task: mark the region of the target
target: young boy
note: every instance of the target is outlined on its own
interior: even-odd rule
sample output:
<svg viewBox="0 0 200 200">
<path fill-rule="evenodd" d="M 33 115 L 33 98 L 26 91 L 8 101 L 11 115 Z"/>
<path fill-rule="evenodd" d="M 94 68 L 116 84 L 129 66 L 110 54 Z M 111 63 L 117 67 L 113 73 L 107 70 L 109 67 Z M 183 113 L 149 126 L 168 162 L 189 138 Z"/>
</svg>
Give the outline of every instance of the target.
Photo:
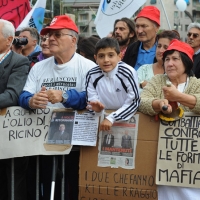
<svg viewBox="0 0 200 200">
<path fill-rule="evenodd" d="M 98 41 L 96 45 L 94 57 L 98 66 L 93 68 L 87 73 L 86 80 L 86 96 L 88 104 L 87 108 L 92 110 L 96 112 L 100 112 L 104 109 L 112 109 L 117 111 L 113 112 L 104 119 L 100 125 L 100 130 L 105 131 L 110 130 L 112 124 L 116 121 L 122 120 L 126 120 L 130 119 L 137 110 L 139 106 L 140 100 L 138 82 L 137 74 L 135 70 L 130 66 L 123 62 L 120 62 L 121 58 L 120 50 L 119 45 L 116 39 L 107 37 Z"/>
</svg>

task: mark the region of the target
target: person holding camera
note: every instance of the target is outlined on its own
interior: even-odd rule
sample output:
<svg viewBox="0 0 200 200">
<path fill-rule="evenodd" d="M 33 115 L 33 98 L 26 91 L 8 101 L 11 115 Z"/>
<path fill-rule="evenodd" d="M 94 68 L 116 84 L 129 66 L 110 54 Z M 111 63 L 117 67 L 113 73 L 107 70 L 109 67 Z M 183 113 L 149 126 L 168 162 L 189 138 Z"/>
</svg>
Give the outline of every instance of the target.
<svg viewBox="0 0 200 200">
<path fill-rule="evenodd" d="M 0 19 L 0 72 L 1 76 L 0 83 L 0 109 L 6 108 L 12 106 L 18 106 L 18 99 L 21 92 L 25 84 L 28 75 L 29 69 L 29 62 L 27 58 L 10 50 L 15 33 L 15 29 L 12 23 L 6 20 Z M 14 200 L 27 200 L 26 179 L 26 174 L 28 163 L 28 157 L 21 157 L 17 158 L 14 158 Z M 0 200 L 6 200 L 11 199 L 11 159 L 0 159 Z"/>
<path fill-rule="evenodd" d="M 28 42 L 27 44 L 22 46 L 22 55 L 27 56 L 30 62 L 31 68 L 35 63 L 35 61 L 34 61 L 40 53 L 41 52 L 41 48 L 39 44 L 40 40 L 40 36 L 37 30 L 37 29 L 31 27 L 27 27 L 21 30 L 20 29 L 19 39 L 27 38 Z"/>
<path fill-rule="evenodd" d="M 20 54 L 22 54 L 22 49 L 24 44 L 25 46 L 28 42 L 27 38 L 19 38 L 20 31 L 16 31 L 15 33 L 15 37 L 12 44 L 11 49 L 12 50 L 17 53 Z"/>
</svg>

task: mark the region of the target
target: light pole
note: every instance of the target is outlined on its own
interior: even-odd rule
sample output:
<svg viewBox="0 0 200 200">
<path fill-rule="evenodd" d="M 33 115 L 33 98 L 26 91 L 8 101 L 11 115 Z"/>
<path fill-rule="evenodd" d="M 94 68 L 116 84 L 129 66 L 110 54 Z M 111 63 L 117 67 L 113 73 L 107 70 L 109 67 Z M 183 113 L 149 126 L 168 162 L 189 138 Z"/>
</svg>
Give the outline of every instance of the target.
<svg viewBox="0 0 200 200">
<path fill-rule="evenodd" d="M 168 25 L 170 30 L 171 30 L 171 25 L 170 25 L 168 17 L 163 3 L 162 0 L 160 0 L 161 4 L 165 14 Z"/>
<path fill-rule="evenodd" d="M 54 0 L 51 0 L 51 16 L 53 20 L 54 14 Z"/>
</svg>

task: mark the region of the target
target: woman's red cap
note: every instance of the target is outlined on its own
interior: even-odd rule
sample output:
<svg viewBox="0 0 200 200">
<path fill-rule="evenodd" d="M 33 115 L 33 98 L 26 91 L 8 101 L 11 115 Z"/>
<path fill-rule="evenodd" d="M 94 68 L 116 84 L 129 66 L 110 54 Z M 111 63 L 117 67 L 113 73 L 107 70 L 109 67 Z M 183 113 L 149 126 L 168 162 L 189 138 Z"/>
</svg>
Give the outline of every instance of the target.
<svg viewBox="0 0 200 200">
<path fill-rule="evenodd" d="M 193 61 L 194 50 L 193 49 L 190 45 L 184 42 L 180 41 L 176 39 L 173 39 L 170 43 L 170 44 L 165 52 L 171 50 L 176 50 L 184 53 Z"/>
</svg>

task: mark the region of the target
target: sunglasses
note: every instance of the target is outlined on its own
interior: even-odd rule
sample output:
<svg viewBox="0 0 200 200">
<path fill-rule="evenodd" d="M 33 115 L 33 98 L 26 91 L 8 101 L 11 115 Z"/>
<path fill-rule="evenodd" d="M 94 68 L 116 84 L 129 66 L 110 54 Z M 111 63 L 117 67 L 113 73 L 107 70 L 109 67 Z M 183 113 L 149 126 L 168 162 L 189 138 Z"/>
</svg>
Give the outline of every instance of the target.
<svg viewBox="0 0 200 200">
<path fill-rule="evenodd" d="M 196 33 L 190 33 L 190 32 L 186 35 L 189 37 L 193 36 L 191 37 L 196 38 L 200 35 Z"/>
<path fill-rule="evenodd" d="M 67 34 L 59 32 L 49 32 L 48 35 L 48 37 L 51 37 L 52 35 L 57 38 L 61 38 L 61 36 L 66 35 L 73 37 L 75 37 L 73 35 L 69 34 Z"/>
</svg>

